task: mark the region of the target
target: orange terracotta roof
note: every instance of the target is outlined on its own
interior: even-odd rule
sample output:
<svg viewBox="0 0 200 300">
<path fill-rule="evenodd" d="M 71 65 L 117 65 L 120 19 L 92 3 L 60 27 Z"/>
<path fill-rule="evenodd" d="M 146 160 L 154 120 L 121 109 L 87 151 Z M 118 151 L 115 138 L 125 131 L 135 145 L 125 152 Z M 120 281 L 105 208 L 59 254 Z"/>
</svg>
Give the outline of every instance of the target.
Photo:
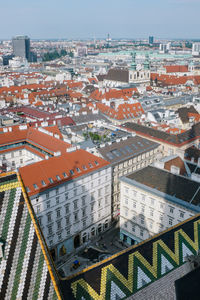
<svg viewBox="0 0 200 300">
<path fill-rule="evenodd" d="M 7 145 L 11 145 L 17 143 L 26 141 L 27 142 L 31 145 L 35 145 L 34 146 L 51 154 L 53 156 L 55 151 L 56 152 L 60 151 L 61 153 L 65 153 L 67 148 L 71 147 L 71 145 L 67 143 L 62 140 L 50 135 L 51 130 L 47 130 L 43 128 L 42 127 L 43 132 L 37 129 L 31 127 L 27 127 L 27 129 L 24 129 L 20 130 L 18 126 L 14 126 L 12 131 L 5 132 L 4 133 L 2 129 L 0 132 L 0 145 L 2 146 Z M 56 133 L 60 136 L 60 134 Z"/>
<path fill-rule="evenodd" d="M 200 114 L 192 113 L 188 113 L 188 117 L 194 119 L 195 122 L 199 122 L 200 120 Z"/>
<path fill-rule="evenodd" d="M 169 66 L 164 66 L 164 69 L 165 67 L 167 73 L 171 73 L 184 72 L 182 73 L 188 72 L 188 66 L 186 65 L 171 65 Z"/>
<path fill-rule="evenodd" d="M 95 99 L 93 100 L 97 100 L 108 99 L 106 100 L 115 99 L 119 99 L 124 97 L 128 98 L 127 99 L 132 97 L 134 93 L 138 93 L 138 89 L 136 88 L 128 88 L 126 89 L 117 90 L 115 89 L 111 89 L 108 91 L 104 93 L 98 89 L 92 92 L 90 96 L 90 98 Z"/>
<path fill-rule="evenodd" d="M 31 196 L 43 191 L 51 187 L 57 186 L 59 184 L 63 182 L 72 180 L 81 176 L 88 174 L 97 170 L 101 168 L 109 165 L 109 162 L 86 151 L 81 149 L 73 152 L 66 153 L 61 156 L 54 157 L 29 165 L 20 168 L 19 172 L 22 177 L 25 186 L 29 188 L 28 194 Z M 34 188 L 33 184 L 36 184 L 38 188 Z"/>
<path fill-rule="evenodd" d="M 165 74 L 151 73 L 151 80 L 153 80 L 157 79 L 157 81 L 162 83 L 162 84 L 167 86 L 170 85 L 185 85 L 188 81 L 192 81 L 194 85 L 200 85 L 200 76 L 178 76 Z"/>
<path fill-rule="evenodd" d="M 102 103 L 96 103 L 96 107 L 103 113 L 107 115 L 108 117 L 119 120 L 130 119 L 132 119 L 141 116 L 144 112 L 144 111 L 140 103 L 138 102 L 136 103 L 130 104 L 128 103 L 120 104 L 117 109 L 112 108 Z"/>
<path fill-rule="evenodd" d="M 63 140 L 63 137 L 57 125 L 52 126 L 44 127 L 43 128 L 48 131 L 53 133 L 54 134 L 58 134 L 61 140 L 62 138 Z"/>
</svg>

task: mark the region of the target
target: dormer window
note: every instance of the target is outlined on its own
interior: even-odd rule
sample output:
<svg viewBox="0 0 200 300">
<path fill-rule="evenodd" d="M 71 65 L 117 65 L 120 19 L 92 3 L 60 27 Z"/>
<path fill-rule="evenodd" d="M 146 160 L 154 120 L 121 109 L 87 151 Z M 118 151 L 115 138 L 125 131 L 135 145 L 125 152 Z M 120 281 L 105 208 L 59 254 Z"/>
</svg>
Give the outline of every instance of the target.
<svg viewBox="0 0 200 300">
<path fill-rule="evenodd" d="M 89 167 L 92 168 L 94 166 L 90 163 L 89 162 Z"/>
<path fill-rule="evenodd" d="M 85 170 L 87 170 L 86 166 L 84 165 L 81 167 Z"/>
<path fill-rule="evenodd" d="M 96 165 L 100 165 L 99 164 L 96 160 L 95 163 Z"/>
<path fill-rule="evenodd" d="M 81 172 L 79 168 L 76 168 L 77 172 L 81 173 L 79 172 Z"/>
<path fill-rule="evenodd" d="M 74 173 L 74 171 L 72 170 L 70 170 L 70 174 L 73 175 Z"/>
<path fill-rule="evenodd" d="M 61 179 L 59 175 L 56 175 L 56 179 L 58 180 L 62 180 Z"/>
<path fill-rule="evenodd" d="M 64 171 L 63 174 L 64 178 L 67 178 L 67 175 Z"/>
<path fill-rule="evenodd" d="M 30 191 L 29 187 L 26 187 L 26 191 L 29 192 L 30 192 Z"/>
<path fill-rule="evenodd" d="M 44 180 L 41 180 L 42 185 L 45 186 L 46 184 Z"/>
<path fill-rule="evenodd" d="M 53 183 L 53 179 L 51 178 L 49 178 L 49 182 L 52 183 Z"/>
<path fill-rule="evenodd" d="M 34 189 L 38 189 L 38 188 L 37 184 L 33 184 Z"/>
</svg>

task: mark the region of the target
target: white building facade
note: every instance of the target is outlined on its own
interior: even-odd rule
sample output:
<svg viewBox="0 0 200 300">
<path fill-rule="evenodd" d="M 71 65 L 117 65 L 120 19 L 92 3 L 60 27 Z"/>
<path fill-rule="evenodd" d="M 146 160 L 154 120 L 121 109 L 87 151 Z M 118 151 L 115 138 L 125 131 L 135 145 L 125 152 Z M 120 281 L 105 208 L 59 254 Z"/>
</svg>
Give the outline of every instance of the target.
<svg viewBox="0 0 200 300">
<path fill-rule="evenodd" d="M 200 212 L 199 206 L 194 205 L 170 195 L 167 194 L 160 191 L 156 188 L 152 188 L 146 185 L 131 179 L 127 177 L 121 177 L 120 203 L 121 208 L 120 219 L 120 239 L 129 244 L 129 245 L 133 245 L 145 240 L 162 231 L 181 222 L 194 215 Z"/>
<path fill-rule="evenodd" d="M 52 187 L 48 188 L 48 186 L 41 191 L 37 183 L 26 181 L 26 171 L 28 167 L 30 171 L 31 166 L 24 167 L 25 172 L 22 171 L 22 178 L 27 188 L 28 193 L 30 190 L 30 186 L 34 186 L 37 192 L 30 196 L 31 201 L 48 246 L 57 259 L 65 254 L 70 254 L 77 248 L 86 243 L 109 228 L 111 221 L 111 167 L 108 163 L 102 167 L 98 159 L 93 154 L 86 154 L 96 159 L 96 163 L 99 164 L 99 168 L 92 170 L 92 166 L 85 175 L 81 175 L 81 170 L 77 168 L 80 175 L 73 179 L 73 175 L 67 181 L 58 182 Z M 55 181 L 54 177 L 61 178 L 61 175 L 49 176 L 49 180 Z M 77 160 L 81 160 L 79 152 L 77 151 Z M 47 184 L 47 179 L 43 179 L 42 185 Z M 49 163 L 51 159 L 59 159 L 59 157 L 49 159 Z M 68 176 L 68 172 L 65 173 L 64 176 Z M 47 160 L 41 163 L 48 163 Z M 83 149 L 79 151 L 86 152 Z M 34 168 L 33 172 L 37 171 Z M 45 167 L 42 169 L 45 171 Z"/>
</svg>

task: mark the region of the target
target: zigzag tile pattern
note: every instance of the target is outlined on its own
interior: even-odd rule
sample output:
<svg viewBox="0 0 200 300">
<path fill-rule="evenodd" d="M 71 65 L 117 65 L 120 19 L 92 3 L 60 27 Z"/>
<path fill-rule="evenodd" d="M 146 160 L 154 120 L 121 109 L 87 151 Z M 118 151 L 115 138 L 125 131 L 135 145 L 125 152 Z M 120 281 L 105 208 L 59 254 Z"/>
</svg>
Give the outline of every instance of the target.
<svg viewBox="0 0 200 300">
<path fill-rule="evenodd" d="M 27 206 L 22 189 L 21 183 L 16 174 L 1 176 L 0 179 L 0 241 L 3 246 L 2 247 L 3 257 L 0 257 L 0 300 L 9 299 L 28 299 L 28 294 L 30 299 L 57 299 L 56 294 L 51 280 L 46 262 L 30 215 Z"/>
<path fill-rule="evenodd" d="M 89 300 L 107 300 L 126 299 L 148 285 L 154 282 L 185 263 L 185 257 L 188 255 L 196 254 L 200 247 L 200 214 L 160 234 L 155 237 L 140 244 L 132 247 L 112 257 L 100 264 L 94 266 L 93 268 L 87 269 L 62 283 L 66 299 Z"/>
</svg>

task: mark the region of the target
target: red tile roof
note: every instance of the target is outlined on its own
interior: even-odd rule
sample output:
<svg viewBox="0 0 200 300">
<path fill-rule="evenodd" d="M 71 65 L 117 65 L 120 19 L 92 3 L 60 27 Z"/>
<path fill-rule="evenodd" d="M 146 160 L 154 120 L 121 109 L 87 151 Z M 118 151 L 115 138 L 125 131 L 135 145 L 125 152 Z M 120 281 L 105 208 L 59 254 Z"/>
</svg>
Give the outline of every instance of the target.
<svg viewBox="0 0 200 300">
<path fill-rule="evenodd" d="M 186 65 L 171 65 L 169 66 L 164 66 L 164 69 L 165 67 L 167 73 L 174 73 L 181 72 L 185 73 L 188 72 L 188 66 Z"/>
<path fill-rule="evenodd" d="M 31 127 L 27 127 L 27 129 L 24 129 L 20 130 L 18 126 L 13 126 L 13 131 L 3 132 L 3 130 L 1 130 L 1 132 L 0 137 L 1 135 L 0 145 L 2 146 L 26 141 L 28 144 L 33 145 L 42 150 L 43 150 L 52 155 L 56 152 L 60 151 L 62 153 L 66 153 L 66 149 L 70 147 L 71 147 L 71 145 L 63 141 L 62 140 L 50 135 L 50 132 L 42 128 L 43 132 L 37 129 Z"/>
<path fill-rule="evenodd" d="M 95 100 L 99 100 L 97 101 L 104 99 L 108 100 L 113 99 L 119 99 L 125 97 L 127 97 L 127 99 L 132 97 L 134 93 L 138 93 L 138 92 L 137 88 L 128 88 L 126 89 L 122 89 L 118 90 L 114 89 L 110 89 L 110 90 L 104 93 L 98 89 L 91 93 L 90 98 L 94 99 Z"/>
<path fill-rule="evenodd" d="M 136 118 L 140 116 L 144 113 L 144 111 L 140 103 L 138 102 L 136 103 L 130 104 L 128 103 L 120 104 L 117 109 L 112 108 L 102 103 L 96 103 L 96 107 L 103 113 L 109 117 L 115 119 L 119 120 L 130 119 Z"/>
<path fill-rule="evenodd" d="M 39 192 L 46 190 L 48 188 L 56 186 L 61 183 L 67 181 L 71 180 L 90 173 L 95 171 L 101 168 L 109 165 L 109 163 L 103 159 L 87 152 L 87 151 L 81 149 L 73 152 L 66 153 L 61 156 L 55 157 L 49 158 L 51 159 L 41 161 L 34 164 L 25 166 L 20 168 L 19 172 L 22 177 L 25 186 L 29 188 L 30 192 L 28 192 L 29 196 L 35 195 Z M 38 188 L 34 188 L 33 184 L 36 184 Z M 49 180 L 50 177 L 53 181 L 52 184 Z M 45 185 L 41 183 L 43 179 Z"/>
<path fill-rule="evenodd" d="M 157 79 L 157 81 L 162 83 L 162 84 L 167 86 L 176 85 L 185 85 L 188 81 L 192 81 L 194 85 L 200 85 L 200 76 L 178 76 L 165 74 L 151 73 L 151 80 L 153 80 Z"/>
</svg>

